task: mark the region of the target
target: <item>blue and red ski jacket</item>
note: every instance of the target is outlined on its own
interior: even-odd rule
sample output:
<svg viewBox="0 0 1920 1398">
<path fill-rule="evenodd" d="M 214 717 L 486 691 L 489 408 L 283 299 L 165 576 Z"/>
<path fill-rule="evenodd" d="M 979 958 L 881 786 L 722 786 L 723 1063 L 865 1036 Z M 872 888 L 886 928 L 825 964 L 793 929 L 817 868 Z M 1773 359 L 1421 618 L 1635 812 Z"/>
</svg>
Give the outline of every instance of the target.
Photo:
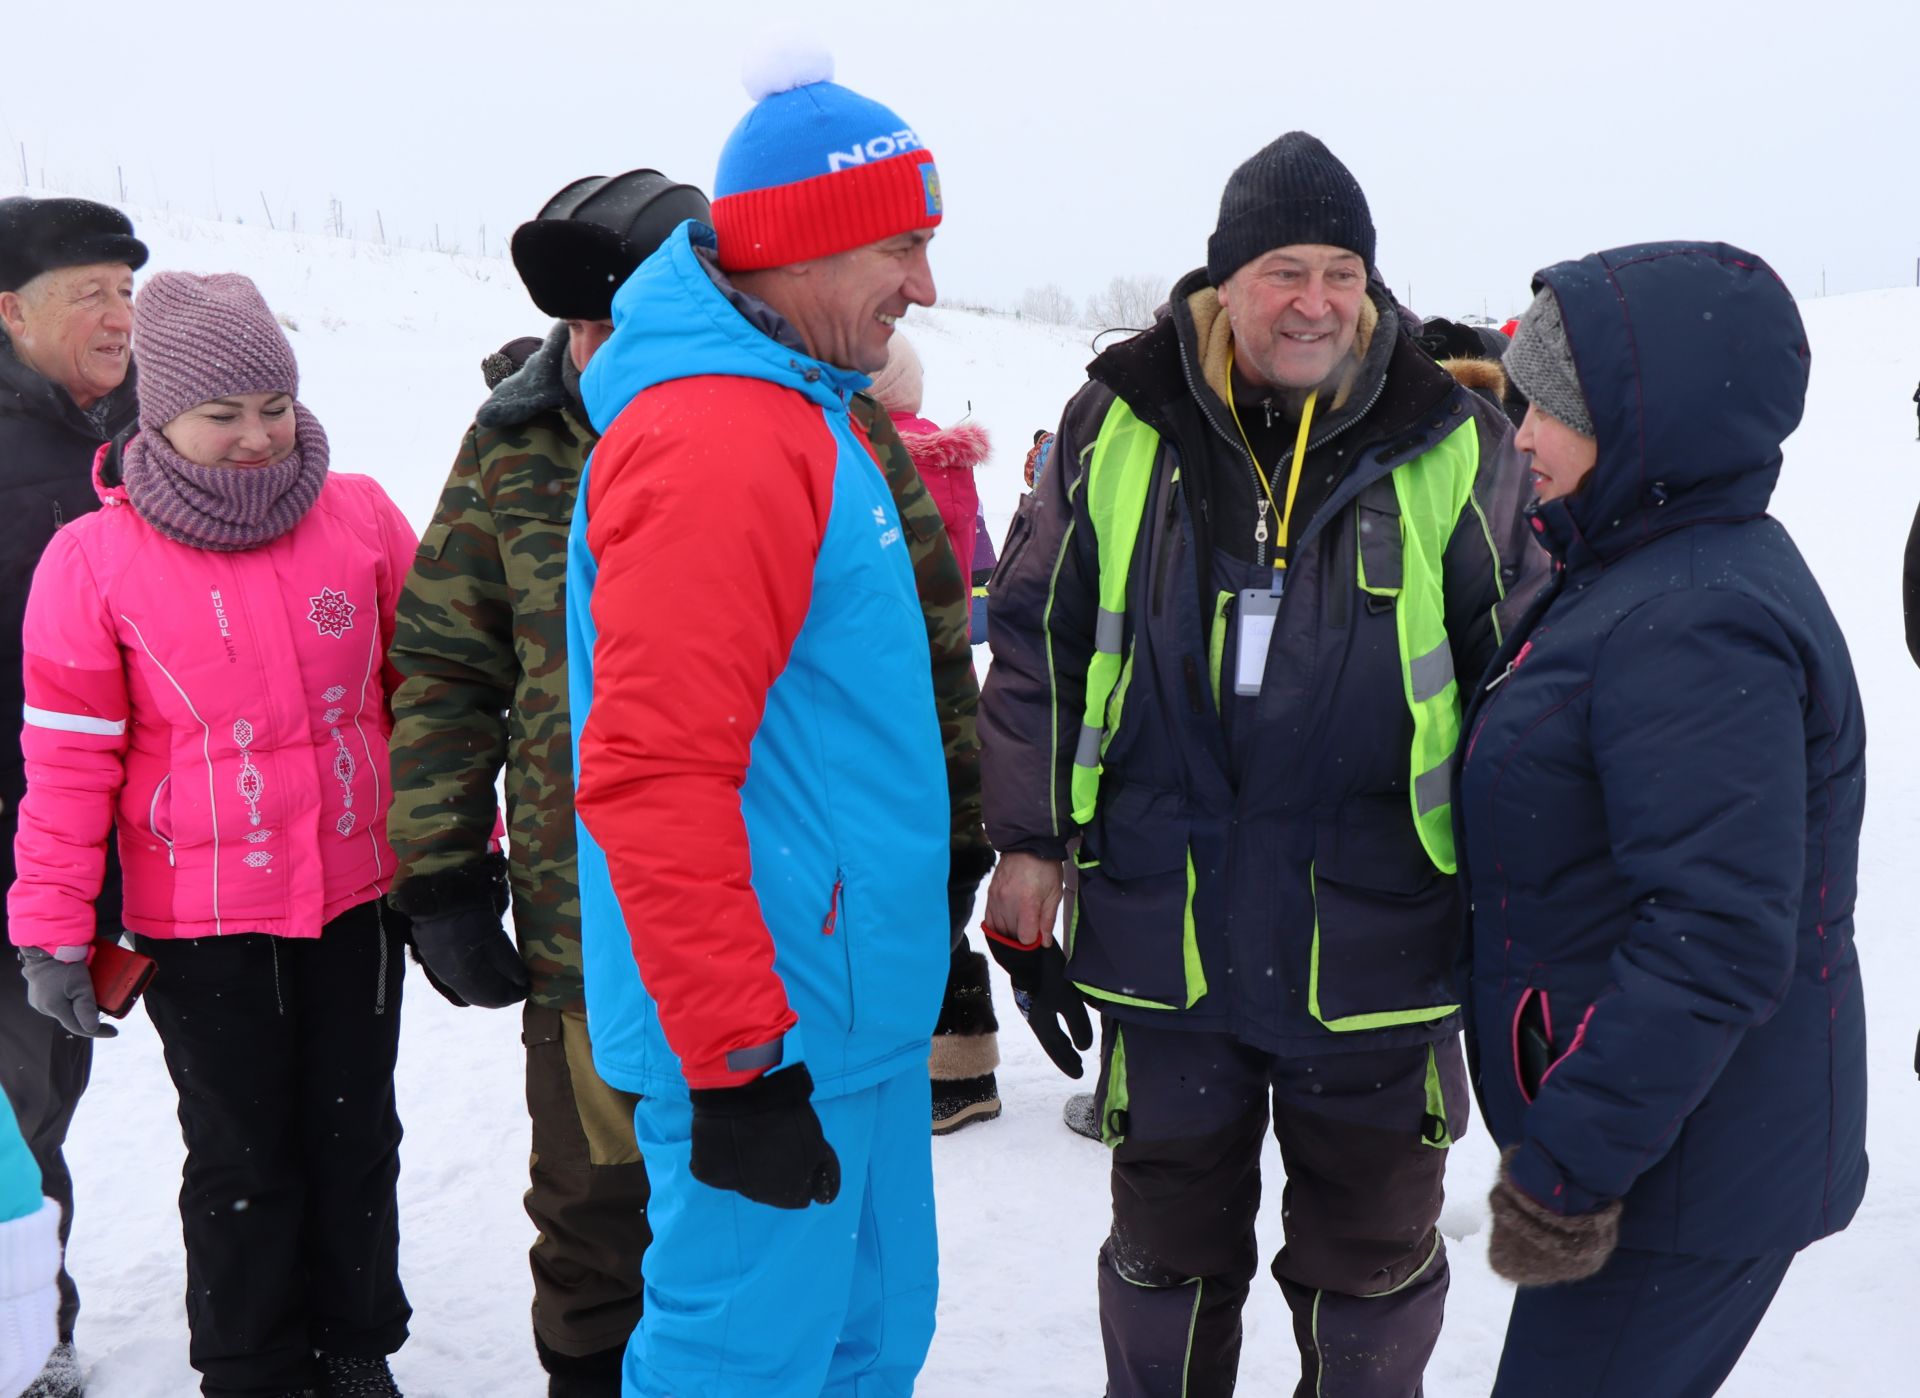
<svg viewBox="0 0 1920 1398">
<path fill-rule="evenodd" d="M 582 376 L 583 401 L 602 436 L 583 476 L 568 549 L 567 595 L 586 993 L 596 1067 L 611 1085 L 650 1096 L 741 1084 L 771 1069 L 806 1061 L 819 1097 L 859 1090 L 925 1060 L 947 972 L 948 801 L 921 614 L 902 530 L 887 485 L 847 408 L 866 376 L 821 363 L 752 324 L 695 247 L 714 248 L 710 229 L 688 222 L 623 285 L 614 302 L 615 332 Z"/>
</svg>

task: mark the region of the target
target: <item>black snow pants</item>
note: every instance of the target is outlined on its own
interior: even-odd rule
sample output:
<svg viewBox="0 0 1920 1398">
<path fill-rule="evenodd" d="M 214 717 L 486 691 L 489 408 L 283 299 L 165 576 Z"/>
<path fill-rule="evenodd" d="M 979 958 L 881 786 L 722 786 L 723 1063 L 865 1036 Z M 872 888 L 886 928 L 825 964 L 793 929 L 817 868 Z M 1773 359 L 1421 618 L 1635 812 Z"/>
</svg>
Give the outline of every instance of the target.
<svg viewBox="0 0 1920 1398">
<path fill-rule="evenodd" d="M 135 937 L 136 947 L 160 963 L 145 999 L 180 1098 L 179 1115 L 187 1151 L 180 1202 L 186 1255 L 190 1358 L 206 1395 L 252 1395 L 312 1387 L 315 1351 L 357 1356 L 388 1356 L 404 1343 L 410 1311 L 398 1277 L 397 1186 L 401 1132 L 393 1087 L 404 964 L 402 919 L 375 900 L 341 913 L 315 941 L 248 934 L 175 940 Z"/>
<path fill-rule="evenodd" d="M 1296 1398 L 1419 1398 L 1424 1368 L 1440 1333 L 1449 1273 L 1439 1229 L 1447 1141 L 1465 1129 L 1466 1076 L 1457 1038 L 1411 1048 L 1284 1059 L 1248 1048 L 1231 1037 L 1105 1019 L 1101 1070 L 1097 1096 L 1112 1154 L 1113 1226 L 1099 1256 L 1099 1296 L 1110 1398 L 1224 1398 L 1234 1392 L 1242 1336 L 1241 1313 L 1258 1260 L 1255 1224 L 1261 1193 L 1259 1159 L 1270 1115 L 1286 1173 L 1282 1204 L 1285 1242 L 1271 1269 L 1291 1310 L 1302 1366 Z"/>
</svg>

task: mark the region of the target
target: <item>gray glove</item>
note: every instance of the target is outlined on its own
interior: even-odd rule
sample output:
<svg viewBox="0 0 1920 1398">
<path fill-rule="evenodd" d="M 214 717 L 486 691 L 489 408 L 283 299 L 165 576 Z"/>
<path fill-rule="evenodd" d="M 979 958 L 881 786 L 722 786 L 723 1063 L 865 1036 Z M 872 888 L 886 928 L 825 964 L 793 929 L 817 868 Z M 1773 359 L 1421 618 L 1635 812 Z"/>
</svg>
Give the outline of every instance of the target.
<svg viewBox="0 0 1920 1398">
<path fill-rule="evenodd" d="M 36 947 L 23 947 L 19 953 L 27 985 L 28 1002 L 33 1009 L 56 1020 L 69 1034 L 87 1038 L 117 1037 L 118 1029 L 101 1019 L 86 961 L 65 962 Z"/>
</svg>

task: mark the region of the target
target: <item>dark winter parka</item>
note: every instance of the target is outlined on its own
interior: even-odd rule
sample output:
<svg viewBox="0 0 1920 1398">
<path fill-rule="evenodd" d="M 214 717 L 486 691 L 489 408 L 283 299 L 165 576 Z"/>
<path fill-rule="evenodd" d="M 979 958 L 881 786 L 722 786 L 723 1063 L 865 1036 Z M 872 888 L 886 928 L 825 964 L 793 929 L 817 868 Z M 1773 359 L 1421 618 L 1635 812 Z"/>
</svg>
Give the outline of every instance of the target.
<svg viewBox="0 0 1920 1398">
<path fill-rule="evenodd" d="M 1864 719 L 1847 647 L 1820 589 L 1782 526 L 1766 514 L 1787 437 L 1801 417 L 1810 359 L 1793 299 L 1763 261 L 1725 245 L 1676 243 L 1616 250 L 1548 268 L 1539 278 L 1557 296 L 1598 443 L 1598 461 L 1580 492 L 1537 508 L 1538 526 L 1565 575 L 1507 644 L 1473 710 L 1454 812 L 1473 915 L 1467 1013 L 1474 1075 L 1488 1126 L 1501 1146 L 1518 1145 L 1511 1178 L 1547 1207 L 1574 1214 L 1623 1198 L 1623 1246 L 1731 1259 L 1796 1248 L 1847 1225 L 1866 1181 L 1864 1023 L 1852 921 L 1864 785 Z"/>
<path fill-rule="evenodd" d="M 0 711 L 15 727 L 0 749 L 0 893 L 13 882 L 16 814 L 26 783 L 17 723 L 24 702 L 22 632 L 26 603 L 35 567 L 59 526 L 101 506 L 92 478 L 94 456 L 103 442 L 123 443 L 136 427 L 135 379 L 131 367 L 123 384 L 84 414 L 65 391 L 18 360 L 4 331 L 0 331 Z M 120 934 L 120 873 L 117 859 L 110 858 L 96 912 L 103 935 Z"/>
<path fill-rule="evenodd" d="M 1506 420 L 1490 402 L 1460 386 L 1400 331 L 1390 302 L 1377 301 L 1362 314 L 1356 375 L 1313 422 L 1283 596 L 1259 696 L 1234 695 L 1232 640 L 1239 590 L 1272 580 L 1267 557 L 1252 558 L 1253 470 L 1222 397 L 1231 336 L 1216 297 L 1200 272 L 1181 282 L 1157 326 L 1100 356 L 1063 417 L 1050 467 L 1017 516 L 991 586 L 990 638 L 995 656 L 981 704 L 987 830 L 996 848 L 1062 859 L 1076 836 L 1077 891 L 1065 930 L 1071 976 L 1111 1014 L 1230 1034 L 1267 1052 L 1296 1055 L 1430 1042 L 1456 1030 L 1450 972 L 1462 919 L 1454 879 L 1438 871 L 1416 830 L 1410 793 L 1413 728 L 1396 635 L 1395 599 L 1359 587 L 1361 539 L 1396 536 L 1391 470 L 1464 429 L 1477 455 L 1471 497 L 1444 547 L 1446 629 L 1455 673 L 1470 686 L 1497 647 L 1504 598 L 1535 589 L 1547 565 L 1521 520 L 1523 470 Z M 1129 680 L 1109 705 L 1096 812 L 1083 828 L 1074 821 L 1071 776 L 1096 637 L 1101 554 L 1084 484 L 1095 440 L 1117 396 L 1160 435 L 1127 578 L 1124 637 Z"/>
</svg>

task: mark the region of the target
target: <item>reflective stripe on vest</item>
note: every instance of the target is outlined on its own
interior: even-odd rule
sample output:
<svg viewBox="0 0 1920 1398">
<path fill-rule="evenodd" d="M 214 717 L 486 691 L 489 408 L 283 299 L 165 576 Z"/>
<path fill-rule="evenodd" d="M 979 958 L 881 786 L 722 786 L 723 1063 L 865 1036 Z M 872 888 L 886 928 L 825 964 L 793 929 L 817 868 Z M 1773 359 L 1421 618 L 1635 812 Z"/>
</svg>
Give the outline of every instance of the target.
<svg viewBox="0 0 1920 1398">
<path fill-rule="evenodd" d="M 1414 723 L 1409 787 L 1412 815 L 1420 841 L 1438 870 L 1451 875 L 1456 869 L 1451 809 L 1451 765 L 1462 727 L 1462 711 L 1451 645 L 1445 626 L 1444 553 L 1462 513 L 1468 506 L 1480 462 L 1477 426 L 1469 419 L 1434 447 L 1391 471 L 1391 480 L 1398 511 L 1398 577 L 1369 578 L 1368 556 L 1382 541 L 1363 541 L 1358 553 L 1358 585 L 1369 594 L 1396 597 L 1395 616 L 1405 695 Z"/>
<path fill-rule="evenodd" d="M 1411 814 L 1423 847 L 1441 873 L 1456 872 L 1451 812 L 1451 761 L 1460 736 L 1462 708 L 1445 621 L 1444 554 L 1462 512 L 1468 507 L 1479 465 L 1479 432 L 1471 416 L 1442 441 L 1389 473 L 1399 521 L 1395 540 L 1380 511 L 1362 510 L 1362 531 L 1380 531 L 1385 537 L 1363 535 L 1357 554 L 1358 584 L 1367 594 L 1393 597 L 1405 697 L 1414 723 L 1409 786 Z M 1070 786 L 1073 820 L 1084 828 L 1094 817 L 1113 696 L 1122 674 L 1128 576 L 1144 513 L 1160 436 L 1116 397 L 1097 436 L 1084 477 L 1088 516 L 1095 532 L 1099 558 L 1099 594 L 1094 653 L 1088 663 L 1082 728 L 1076 748 Z"/>
<path fill-rule="evenodd" d="M 1142 522 L 1160 434 L 1139 420 L 1124 402 L 1116 397 L 1098 433 L 1086 473 L 1084 488 L 1089 519 L 1095 532 L 1099 561 L 1098 611 L 1093 652 L 1087 667 L 1083 724 L 1076 746 L 1070 785 L 1073 819 L 1083 827 L 1093 819 L 1110 704 L 1122 674 L 1127 584 L 1135 544 Z"/>
</svg>

